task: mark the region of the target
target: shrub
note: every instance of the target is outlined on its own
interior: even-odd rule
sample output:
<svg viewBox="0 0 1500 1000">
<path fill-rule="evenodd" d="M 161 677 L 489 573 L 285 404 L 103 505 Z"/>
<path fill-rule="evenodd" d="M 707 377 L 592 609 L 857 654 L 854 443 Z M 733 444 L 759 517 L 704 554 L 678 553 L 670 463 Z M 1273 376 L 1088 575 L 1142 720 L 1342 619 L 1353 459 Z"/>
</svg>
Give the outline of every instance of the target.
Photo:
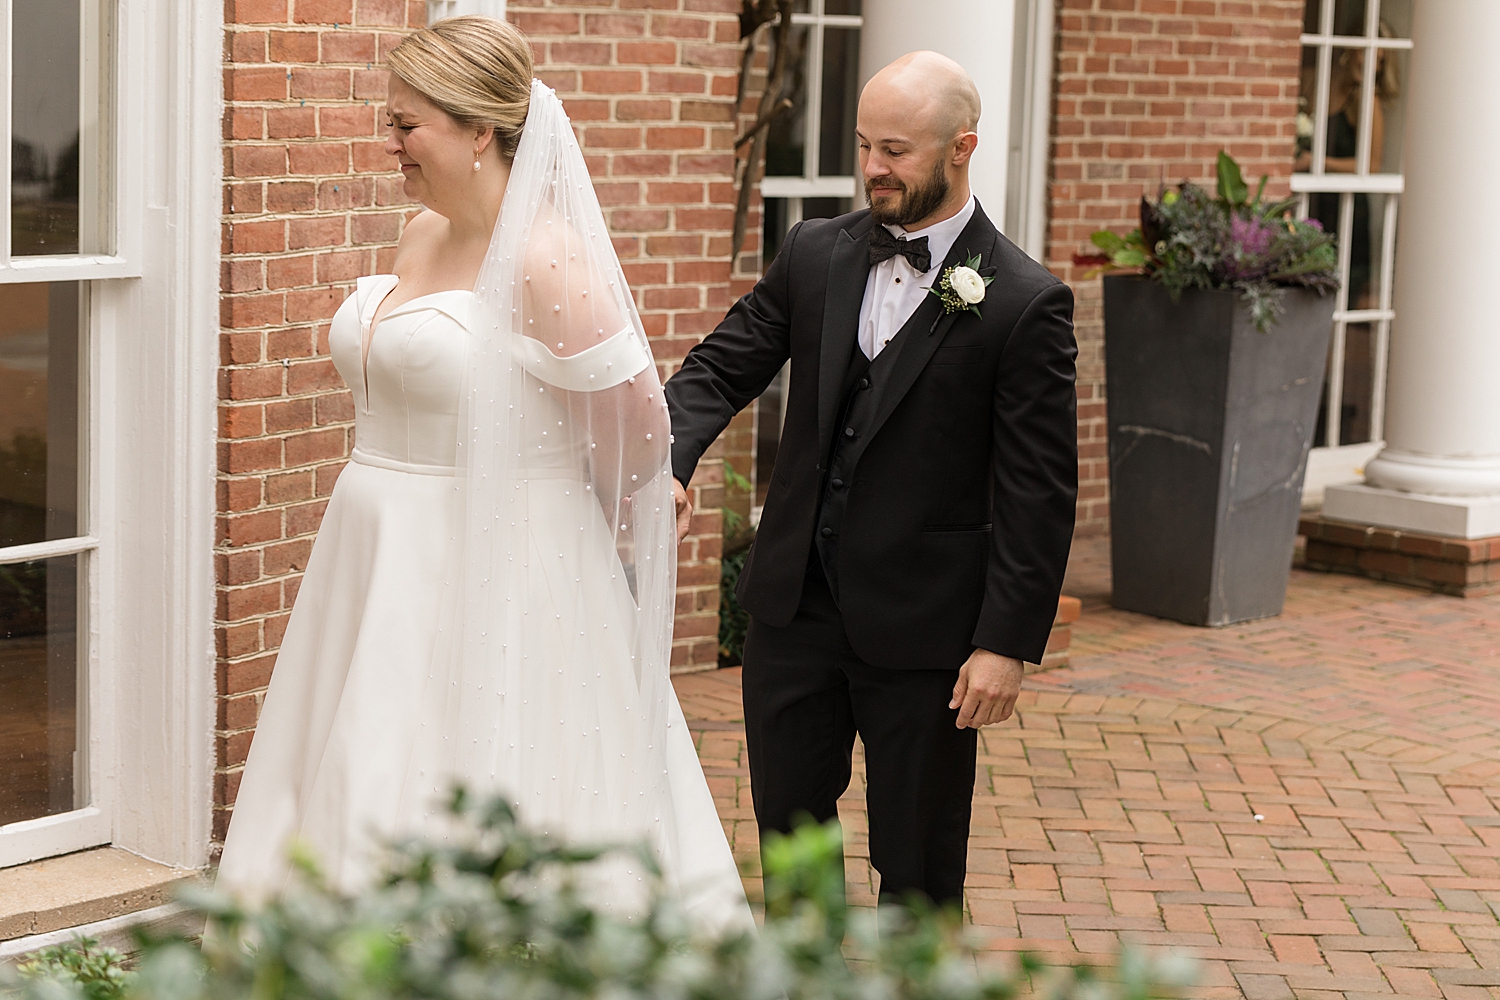
<svg viewBox="0 0 1500 1000">
<path fill-rule="evenodd" d="M 474 805 L 461 792 L 454 795 L 455 834 L 443 843 L 411 841 L 393 848 L 384 876 L 367 891 L 351 896 L 332 891 L 307 862 L 294 889 L 263 908 L 249 909 L 211 890 L 195 890 L 187 897 L 213 928 L 202 947 L 181 937 L 144 941 L 139 970 L 126 984 L 131 1000 L 775 1000 L 1002 1000 L 1013 995 L 1038 964 L 1027 959 L 1015 973 L 979 971 L 973 945 L 953 915 L 920 908 L 883 913 L 878 937 L 873 914 L 844 912 L 838 827 L 805 827 L 792 837 L 768 842 L 766 879 L 769 915 L 763 930 L 713 939 L 698 934 L 657 883 L 634 917 L 609 916 L 588 905 L 580 888 L 604 850 L 575 848 L 525 830 L 502 799 Z M 1153 963 L 1133 954 L 1124 957 L 1113 980 L 1101 981 L 1089 969 L 1065 970 L 1054 996 L 1061 998 L 1148 998 L 1182 980 L 1180 962 Z M 10 983 L 19 1000 L 102 1000 L 64 972 L 72 958 L 51 965 L 61 971 Z"/>
<path fill-rule="evenodd" d="M 124 1000 L 132 975 L 127 969 L 127 957 L 117 950 L 102 946 L 93 938 L 79 937 L 68 943 L 39 950 L 17 966 L 16 972 L 22 981 L 30 982 L 38 992 L 88 1000 Z"/>
</svg>

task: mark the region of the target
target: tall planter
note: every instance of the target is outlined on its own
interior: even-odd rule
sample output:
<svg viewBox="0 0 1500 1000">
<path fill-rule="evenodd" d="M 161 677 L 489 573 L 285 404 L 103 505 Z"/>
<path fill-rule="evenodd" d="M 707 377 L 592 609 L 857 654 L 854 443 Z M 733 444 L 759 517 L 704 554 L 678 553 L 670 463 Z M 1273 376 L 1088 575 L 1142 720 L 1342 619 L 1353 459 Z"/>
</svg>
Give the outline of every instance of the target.
<svg viewBox="0 0 1500 1000">
<path fill-rule="evenodd" d="M 1304 479 L 1324 377 L 1335 297 L 1303 289 L 1287 290 L 1284 313 L 1267 333 L 1257 331 L 1241 298 L 1231 290 L 1188 290 L 1174 303 L 1163 285 L 1128 274 L 1104 277 L 1105 346 L 1114 606 L 1197 625 L 1222 625 L 1280 614 L 1284 601 Z"/>
</svg>

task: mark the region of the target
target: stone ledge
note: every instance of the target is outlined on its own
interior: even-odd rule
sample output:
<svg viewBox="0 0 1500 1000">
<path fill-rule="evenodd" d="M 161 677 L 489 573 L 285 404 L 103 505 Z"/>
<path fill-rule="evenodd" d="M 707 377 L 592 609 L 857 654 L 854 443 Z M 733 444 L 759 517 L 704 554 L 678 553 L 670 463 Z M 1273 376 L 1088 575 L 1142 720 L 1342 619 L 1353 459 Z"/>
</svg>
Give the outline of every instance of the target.
<svg viewBox="0 0 1500 1000">
<path fill-rule="evenodd" d="M 1500 537 L 1469 539 L 1407 531 L 1336 520 L 1320 515 L 1306 515 L 1299 521 L 1299 533 L 1306 537 L 1305 569 L 1347 573 L 1462 597 L 1478 597 L 1500 592 Z"/>
<path fill-rule="evenodd" d="M 1059 600 L 1059 604 L 1042 662 L 1038 664 L 1025 664 L 1027 674 L 1064 667 L 1068 666 L 1071 643 L 1071 627 L 1081 616 L 1081 600 L 1075 597 L 1063 596 Z"/>
<path fill-rule="evenodd" d="M 170 903 L 175 889 L 200 879 L 201 873 L 158 864 L 118 848 L 104 847 L 0 870 L 0 941 L 35 936 L 128 915 Z"/>
</svg>

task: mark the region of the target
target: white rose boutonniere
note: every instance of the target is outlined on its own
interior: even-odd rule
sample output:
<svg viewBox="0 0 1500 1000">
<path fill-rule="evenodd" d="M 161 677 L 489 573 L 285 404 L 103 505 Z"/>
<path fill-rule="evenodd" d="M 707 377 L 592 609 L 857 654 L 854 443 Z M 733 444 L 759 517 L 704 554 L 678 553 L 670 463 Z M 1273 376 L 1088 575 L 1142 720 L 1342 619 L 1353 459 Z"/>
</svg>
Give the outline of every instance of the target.
<svg viewBox="0 0 1500 1000">
<path fill-rule="evenodd" d="M 972 306 L 982 302 L 985 296 L 985 282 L 975 269 L 965 266 L 956 266 L 949 273 L 949 283 L 962 301 L 967 305 Z"/>
<path fill-rule="evenodd" d="M 995 279 L 979 275 L 977 269 L 980 263 L 980 256 L 971 256 L 964 264 L 948 268 L 928 291 L 942 302 L 944 316 L 966 310 L 979 317 L 979 305 L 985 299 L 986 287 Z"/>
</svg>

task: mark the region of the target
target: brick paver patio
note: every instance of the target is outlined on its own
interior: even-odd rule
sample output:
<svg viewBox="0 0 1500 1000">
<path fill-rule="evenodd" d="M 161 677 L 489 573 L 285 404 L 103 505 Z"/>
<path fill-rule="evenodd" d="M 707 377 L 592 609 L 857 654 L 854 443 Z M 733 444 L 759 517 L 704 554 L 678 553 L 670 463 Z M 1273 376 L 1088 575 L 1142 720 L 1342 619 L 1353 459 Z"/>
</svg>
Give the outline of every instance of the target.
<svg viewBox="0 0 1500 1000">
<path fill-rule="evenodd" d="M 1279 618 L 1212 631 L 1109 609 L 1107 551 L 1100 541 L 1079 543 L 1066 591 L 1085 600 L 1070 667 L 1028 677 L 1017 719 L 982 732 L 967 897 L 971 918 L 993 934 L 993 949 L 1106 960 L 1122 941 L 1188 948 L 1204 960 L 1198 998 L 1500 997 L 1500 689 L 1500 597 L 1463 600 L 1363 580 L 1293 570 L 1286 610 Z M 740 721 L 738 670 L 679 677 L 678 687 L 734 849 L 750 873 L 759 871 Z M 844 804 L 851 900 L 872 902 L 872 878 L 864 855 L 861 777 L 857 776 Z"/>
</svg>

